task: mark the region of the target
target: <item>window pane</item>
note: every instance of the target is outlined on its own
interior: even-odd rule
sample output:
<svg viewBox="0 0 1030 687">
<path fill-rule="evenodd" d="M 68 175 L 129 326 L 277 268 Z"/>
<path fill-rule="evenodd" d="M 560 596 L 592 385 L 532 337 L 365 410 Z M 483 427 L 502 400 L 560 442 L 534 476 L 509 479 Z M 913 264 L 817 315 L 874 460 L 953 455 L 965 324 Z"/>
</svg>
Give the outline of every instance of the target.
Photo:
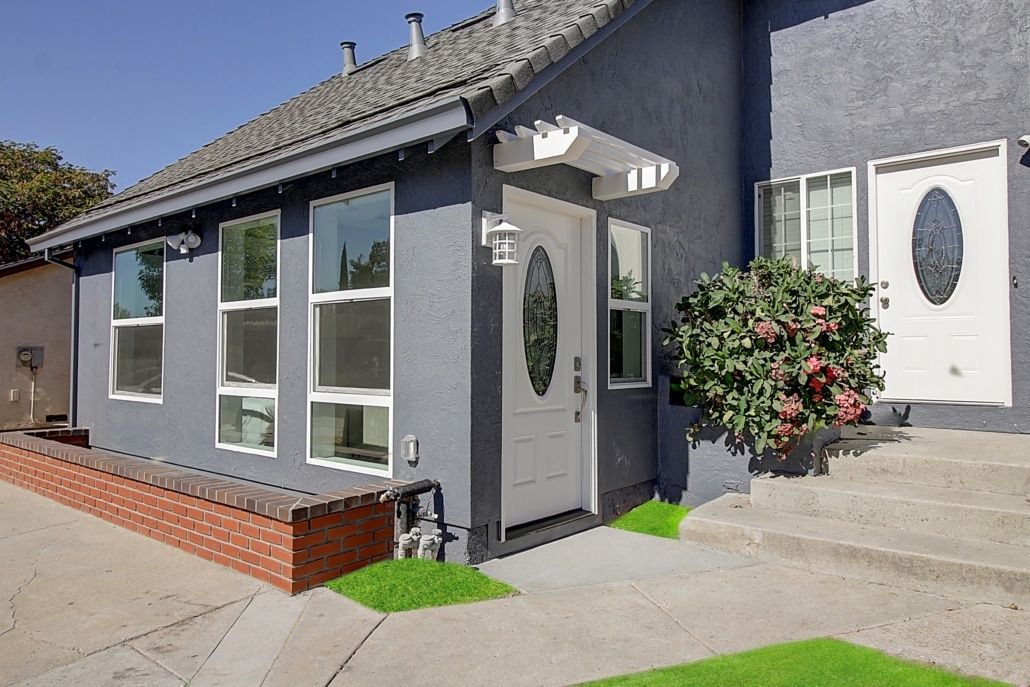
<svg viewBox="0 0 1030 687">
<path fill-rule="evenodd" d="M 159 325 L 115 327 L 114 331 L 115 361 L 114 391 L 124 393 L 160 396 L 162 391 L 162 370 L 163 326 Z"/>
<path fill-rule="evenodd" d="M 613 310 L 610 313 L 610 375 L 612 380 L 631 381 L 641 381 L 645 379 L 646 371 L 645 364 L 647 315 L 641 312 Z"/>
<path fill-rule="evenodd" d="M 813 268 L 839 279 L 853 279 L 853 239 L 852 176 L 849 172 L 826 177 L 817 177 L 807 180 L 809 213 L 809 262 Z"/>
<path fill-rule="evenodd" d="M 164 242 L 157 243 L 119 252 L 114 255 L 114 296 L 113 319 L 123 319 L 161 316 L 163 312 L 163 288 Z"/>
<path fill-rule="evenodd" d="M 276 297 L 278 222 L 274 216 L 222 228 L 221 302 L 262 299 Z"/>
<path fill-rule="evenodd" d="M 243 385 L 250 384 L 275 385 L 277 368 L 277 309 L 273 307 L 228 312 L 224 313 L 223 343 L 224 357 L 224 383 L 230 385 Z"/>
<path fill-rule="evenodd" d="M 390 389 L 390 360 L 391 350 L 390 327 L 390 299 L 370 300 L 316 305 L 316 338 L 318 366 L 316 384 L 317 388 Z"/>
<path fill-rule="evenodd" d="M 646 233 L 629 228 L 613 225 L 611 229 L 611 263 L 610 267 L 611 281 L 611 298 L 615 299 L 645 302 L 648 300 L 649 283 L 648 264 L 648 238 Z"/>
<path fill-rule="evenodd" d="M 323 403 L 312 403 L 312 416 L 311 437 L 312 457 L 342 463 L 386 468 L 388 464 L 389 429 L 389 412 L 387 408 Z"/>
<path fill-rule="evenodd" d="M 389 245 L 391 201 L 391 191 L 384 191 L 319 206 L 314 209 L 314 262 L 313 287 L 315 293 L 322 293 L 367 288 L 388 287 L 390 283 Z"/>
<path fill-rule="evenodd" d="M 792 258 L 800 264 L 801 253 L 800 180 L 765 186 L 760 190 L 761 208 L 761 253 L 764 257 L 775 258 Z"/>
<path fill-rule="evenodd" d="M 846 205 L 850 208 L 852 201 L 852 176 L 850 172 L 833 175 L 830 179 L 831 195 L 831 203 L 836 206 Z"/>
<path fill-rule="evenodd" d="M 219 396 L 219 443 L 261 450 L 274 450 L 276 409 L 274 399 L 230 396 Z"/>
</svg>

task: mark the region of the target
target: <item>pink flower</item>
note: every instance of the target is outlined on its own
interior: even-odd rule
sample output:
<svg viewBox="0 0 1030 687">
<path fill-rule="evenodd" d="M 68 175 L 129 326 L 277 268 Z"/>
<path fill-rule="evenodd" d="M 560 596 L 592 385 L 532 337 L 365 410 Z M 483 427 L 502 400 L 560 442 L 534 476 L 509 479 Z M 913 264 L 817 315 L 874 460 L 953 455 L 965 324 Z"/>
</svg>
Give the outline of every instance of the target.
<svg viewBox="0 0 1030 687">
<path fill-rule="evenodd" d="M 789 423 L 781 423 L 777 428 L 775 432 L 778 436 L 784 437 L 788 437 L 792 436 L 795 432 L 795 426 Z"/>
<path fill-rule="evenodd" d="M 755 326 L 756 333 L 768 343 L 775 343 L 776 339 L 776 329 L 772 322 L 766 321 L 760 321 Z"/>
<path fill-rule="evenodd" d="M 796 322 L 792 321 L 787 323 L 785 327 L 788 335 L 788 337 L 792 337 L 796 334 L 800 327 L 800 325 Z"/>
<path fill-rule="evenodd" d="M 816 317 L 826 317 L 826 311 L 825 307 L 821 306 L 816 306 L 811 309 L 811 314 Z"/>
<path fill-rule="evenodd" d="M 810 374 L 816 374 L 820 372 L 822 368 L 822 362 L 818 356 L 812 356 L 805 361 L 806 366 L 810 369 Z"/>
<path fill-rule="evenodd" d="M 839 328 L 839 323 L 833 322 L 827 322 L 823 319 L 818 319 L 817 322 L 821 329 L 824 333 L 837 331 Z"/>
<path fill-rule="evenodd" d="M 834 397 L 834 402 L 838 406 L 839 410 L 834 426 L 838 428 L 848 424 L 857 424 L 861 417 L 866 407 L 862 402 L 857 392 L 850 388 Z"/>
<path fill-rule="evenodd" d="M 783 407 L 779 414 L 779 418 L 785 420 L 792 420 L 800 414 L 803 408 L 800 398 L 795 393 L 789 397 L 781 396 Z"/>
</svg>

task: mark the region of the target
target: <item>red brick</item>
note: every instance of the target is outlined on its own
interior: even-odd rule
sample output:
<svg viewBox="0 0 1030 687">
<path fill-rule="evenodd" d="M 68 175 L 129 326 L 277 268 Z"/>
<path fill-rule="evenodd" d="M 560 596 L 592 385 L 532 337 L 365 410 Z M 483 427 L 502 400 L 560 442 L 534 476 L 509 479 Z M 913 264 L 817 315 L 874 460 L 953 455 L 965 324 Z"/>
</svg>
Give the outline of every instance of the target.
<svg viewBox="0 0 1030 687">
<path fill-rule="evenodd" d="M 293 539 L 293 549 L 304 549 L 321 544 L 326 541 L 326 530 L 314 532 Z"/>
<path fill-rule="evenodd" d="M 308 528 L 310 531 L 323 530 L 344 523 L 344 513 L 332 513 L 317 517 L 308 521 Z M 351 520 L 349 512 L 346 520 Z"/>
<path fill-rule="evenodd" d="M 249 543 L 250 549 L 262 555 L 266 556 L 270 555 L 271 546 L 267 543 L 259 540 L 251 539 Z"/>
<path fill-rule="evenodd" d="M 372 532 L 363 532 L 363 533 L 346 538 L 343 543 L 346 549 L 358 548 L 372 543 Z"/>
</svg>

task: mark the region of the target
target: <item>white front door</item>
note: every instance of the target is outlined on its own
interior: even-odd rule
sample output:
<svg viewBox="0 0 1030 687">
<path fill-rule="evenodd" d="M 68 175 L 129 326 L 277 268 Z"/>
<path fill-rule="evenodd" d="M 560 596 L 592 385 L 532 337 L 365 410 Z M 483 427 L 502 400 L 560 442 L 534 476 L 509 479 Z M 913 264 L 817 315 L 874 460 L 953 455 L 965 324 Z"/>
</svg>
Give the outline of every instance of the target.
<svg viewBox="0 0 1030 687">
<path fill-rule="evenodd" d="M 518 265 L 504 268 L 503 341 L 503 443 L 502 456 L 504 524 L 508 527 L 583 508 L 584 443 L 585 393 L 576 392 L 576 376 L 581 376 L 586 387 L 584 364 L 583 288 L 581 279 L 582 217 L 563 211 L 560 206 L 506 199 L 504 210 L 511 223 L 521 228 Z"/>
<path fill-rule="evenodd" d="M 1005 405 L 1011 403 L 1008 277 L 1008 232 L 1006 168 L 1003 142 L 982 147 L 871 163 L 870 171 L 876 289 L 875 302 L 881 328 L 890 333 L 887 352 L 881 360 L 887 378 L 883 400 Z"/>
</svg>

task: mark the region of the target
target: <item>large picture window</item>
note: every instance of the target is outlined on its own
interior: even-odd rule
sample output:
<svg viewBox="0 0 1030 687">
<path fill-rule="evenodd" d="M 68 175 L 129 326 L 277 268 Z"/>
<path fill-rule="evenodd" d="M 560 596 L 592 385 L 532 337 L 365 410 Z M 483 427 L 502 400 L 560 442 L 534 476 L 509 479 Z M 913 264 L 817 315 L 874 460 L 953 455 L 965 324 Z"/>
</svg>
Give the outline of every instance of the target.
<svg viewBox="0 0 1030 687">
<path fill-rule="evenodd" d="M 216 446 L 230 450 L 275 455 L 276 446 L 278 335 L 278 270 L 279 214 L 275 212 L 226 223 L 220 226 L 219 368 Z"/>
<path fill-rule="evenodd" d="M 311 211 L 311 377 L 309 381 L 309 463 L 374 474 L 391 474 L 392 360 L 392 249 L 393 193 L 392 184 L 312 202 Z"/>
<path fill-rule="evenodd" d="M 164 295 L 164 240 L 157 241 L 116 249 L 113 254 L 113 290 L 111 356 L 111 397 L 137 401 L 160 402 L 162 398 L 164 319 L 163 305 Z"/>
<path fill-rule="evenodd" d="M 650 232 L 647 228 L 613 220 L 609 224 L 609 388 L 650 387 L 651 355 Z"/>
<path fill-rule="evenodd" d="M 797 263 L 838 279 L 851 280 L 856 276 L 856 229 L 854 209 L 854 172 L 845 171 L 823 173 L 759 184 L 757 190 L 758 253 L 764 257 L 777 258 L 793 258 Z"/>
</svg>

